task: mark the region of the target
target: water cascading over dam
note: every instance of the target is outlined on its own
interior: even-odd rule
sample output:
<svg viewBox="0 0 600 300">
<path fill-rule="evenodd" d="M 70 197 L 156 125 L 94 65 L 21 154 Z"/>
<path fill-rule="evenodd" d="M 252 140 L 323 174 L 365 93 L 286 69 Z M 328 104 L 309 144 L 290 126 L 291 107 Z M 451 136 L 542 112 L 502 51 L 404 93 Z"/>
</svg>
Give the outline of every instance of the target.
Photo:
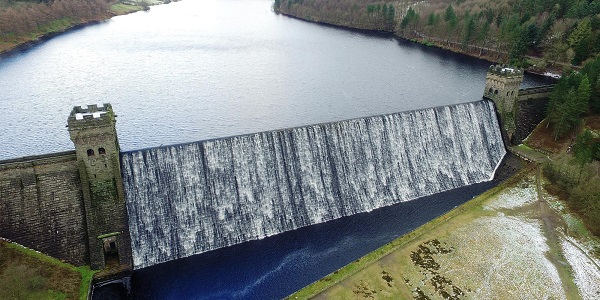
<svg viewBox="0 0 600 300">
<path fill-rule="evenodd" d="M 506 153 L 492 102 L 483 101 L 272 131 L 122 153 L 122 168 L 127 204 L 135 268 L 141 268 L 211 250 L 366 211 L 459 187 L 489 180 Z"/>
</svg>

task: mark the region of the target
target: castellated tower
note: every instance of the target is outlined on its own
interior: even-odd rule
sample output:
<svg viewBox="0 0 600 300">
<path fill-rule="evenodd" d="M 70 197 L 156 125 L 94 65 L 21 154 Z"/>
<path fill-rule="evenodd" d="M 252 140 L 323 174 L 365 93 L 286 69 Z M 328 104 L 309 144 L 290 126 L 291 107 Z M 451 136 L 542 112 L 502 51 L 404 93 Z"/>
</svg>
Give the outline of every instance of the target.
<svg viewBox="0 0 600 300">
<path fill-rule="evenodd" d="M 486 80 L 486 85 L 484 93 L 484 97 L 492 100 L 495 104 L 498 113 L 500 117 L 501 125 L 505 135 L 505 143 L 511 140 L 516 127 L 515 120 L 520 85 L 523 80 L 523 70 L 497 65 L 492 65 L 487 73 Z"/>
<path fill-rule="evenodd" d="M 101 107 L 92 104 L 86 108 L 78 106 L 74 107 L 68 118 L 68 129 L 71 139 L 75 146 L 77 160 L 83 191 L 89 250 L 89 258 L 92 269 L 104 269 L 108 267 L 112 269 L 131 269 L 132 264 L 130 239 L 120 166 L 119 147 L 115 125 L 115 115 L 110 104 L 105 104 Z"/>
</svg>

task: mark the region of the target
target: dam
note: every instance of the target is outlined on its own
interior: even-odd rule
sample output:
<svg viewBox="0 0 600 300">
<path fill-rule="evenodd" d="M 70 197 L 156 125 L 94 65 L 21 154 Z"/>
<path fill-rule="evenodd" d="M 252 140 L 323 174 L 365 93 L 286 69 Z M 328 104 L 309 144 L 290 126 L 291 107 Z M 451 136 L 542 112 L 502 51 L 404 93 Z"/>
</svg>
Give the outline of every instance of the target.
<svg viewBox="0 0 600 300">
<path fill-rule="evenodd" d="M 111 105 L 74 107 L 68 119 L 68 130 L 76 150 L 0 161 L 0 236 L 77 265 L 89 265 L 112 277 L 131 273 L 154 283 L 145 276 L 153 271 L 221 255 L 253 245 L 285 240 L 288 253 L 275 267 L 272 254 L 258 261 L 269 269 L 266 274 L 288 270 L 288 265 L 306 261 L 314 269 L 340 268 L 335 258 L 313 265 L 315 261 L 302 245 L 288 238 L 323 228 L 329 232 L 314 232 L 309 239 L 301 238 L 305 246 L 321 240 L 325 246 L 333 240 L 333 248 L 321 250 L 316 256 L 329 257 L 352 244 L 353 233 L 336 237 L 336 232 L 354 220 L 371 220 L 358 231 L 370 238 L 360 243 L 377 246 L 421 223 L 413 221 L 414 213 L 435 216 L 485 189 L 506 153 L 505 146 L 512 128 L 518 137 L 526 136 L 539 117 L 539 107 L 551 91 L 551 87 L 520 90 L 513 94 L 503 90 L 514 86 L 502 82 L 522 78 L 521 73 L 491 67 L 484 100 L 346 120 L 121 152 L 115 126 L 116 116 Z M 385 222 L 396 225 L 380 232 L 369 232 L 370 224 Z M 270 280 L 265 276 L 241 289 L 248 292 Z M 300 275 L 299 281 L 285 288 L 299 288 L 309 280 Z M 178 278 L 187 274 L 178 268 L 172 276 Z M 250 251 L 252 261 L 264 254 Z M 442 198 L 453 193 L 462 195 L 447 200 Z M 392 222 L 385 211 L 395 211 Z M 513 103 L 509 111 L 505 103 Z M 275 299 L 285 294 L 274 294 Z"/>
<path fill-rule="evenodd" d="M 132 242 L 134 267 L 139 268 L 208 251 L 363 212 L 491 179 L 497 166 L 506 154 L 492 101 L 482 101 L 260 133 L 206 141 L 127 152 L 121 154 L 123 176 Z"/>
</svg>

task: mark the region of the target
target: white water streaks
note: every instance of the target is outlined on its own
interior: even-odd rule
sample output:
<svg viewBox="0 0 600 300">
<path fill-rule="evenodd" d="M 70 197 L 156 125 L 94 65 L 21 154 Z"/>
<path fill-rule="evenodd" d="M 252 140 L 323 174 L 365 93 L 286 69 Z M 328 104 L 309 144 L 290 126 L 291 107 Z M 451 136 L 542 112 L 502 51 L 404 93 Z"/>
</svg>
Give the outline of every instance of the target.
<svg viewBox="0 0 600 300">
<path fill-rule="evenodd" d="M 467 185 L 490 180 L 505 151 L 493 106 L 488 100 L 469 103 L 329 123 L 128 152 L 122 154 L 122 165 L 135 268 L 141 268 L 207 251 L 362 212 Z"/>
</svg>

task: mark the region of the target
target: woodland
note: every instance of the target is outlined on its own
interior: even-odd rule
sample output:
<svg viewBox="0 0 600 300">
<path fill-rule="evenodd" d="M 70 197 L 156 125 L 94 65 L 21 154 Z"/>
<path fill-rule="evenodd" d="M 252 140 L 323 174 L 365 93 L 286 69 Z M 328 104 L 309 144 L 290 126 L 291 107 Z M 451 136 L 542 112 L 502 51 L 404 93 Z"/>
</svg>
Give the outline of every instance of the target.
<svg viewBox="0 0 600 300">
<path fill-rule="evenodd" d="M 53 24 L 63 22 L 70 22 L 82 20 L 91 20 L 107 14 L 110 4 L 104 0 L 57 0 L 45 2 L 16 2 L 8 0 L 0 0 L 0 38 L 6 39 L 12 36 L 23 35 L 35 32 L 46 27 L 51 27 Z"/>
<path fill-rule="evenodd" d="M 380 1 L 374 0 L 275 0 L 274 9 L 282 13 L 313 21 L 364 29 L 394 32 L 398 36 L 472 55 L 482 56 L 494 61 L 510 62 L 514 65 L 529 67 L 535 64 L 538 69 L 544 69 L 558 64 L 560 71 L 564 65 L 580 65 L 600 51 L 600 0 L 421 0 Z"/>
</svg>

